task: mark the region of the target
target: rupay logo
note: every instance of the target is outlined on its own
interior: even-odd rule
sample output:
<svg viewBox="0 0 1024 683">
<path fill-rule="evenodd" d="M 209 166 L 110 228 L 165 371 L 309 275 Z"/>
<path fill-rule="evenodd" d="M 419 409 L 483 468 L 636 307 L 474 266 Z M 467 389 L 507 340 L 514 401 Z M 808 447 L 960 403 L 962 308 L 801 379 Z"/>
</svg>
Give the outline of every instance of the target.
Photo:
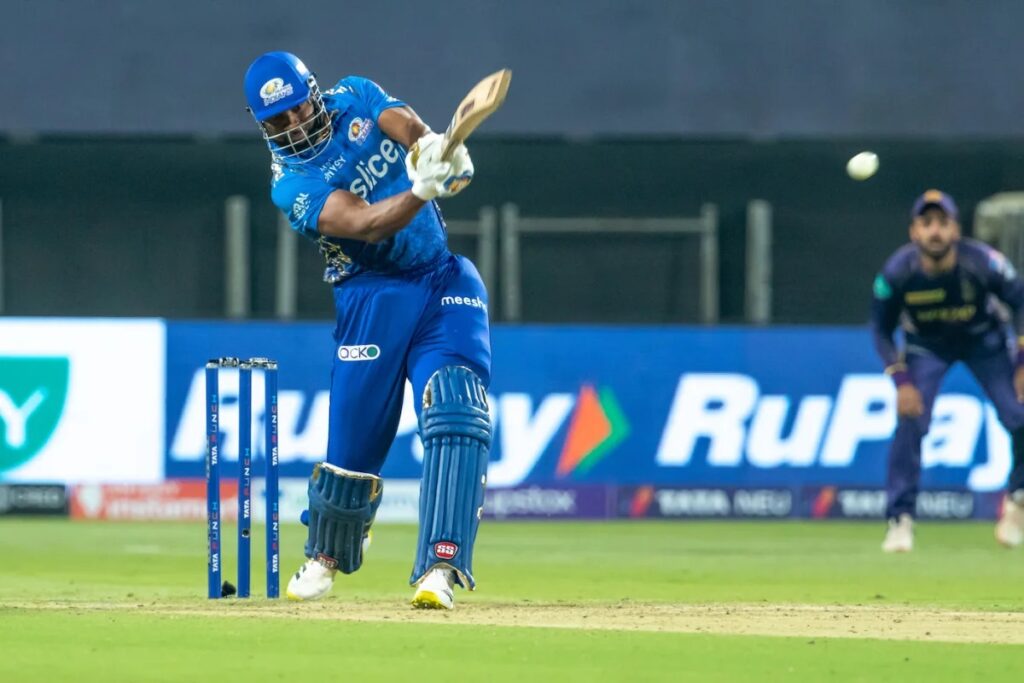
<svg viewBox="0 0 1024 683">
<path fill-rule="evenodd" d="M 65 357 L 0 357 L 0 471 L 11 469 L 28 461 L 40 451 L 50 439 L 58 424 L 66 402 L 70 373 L 70 360 Z"/>
<path fill-rule="evenodd" d="M 687 373 L 680 378 L 655 457 L 657 464 L 664 467 L 684 467 L 689 465 L 700 441 L 707 441 L 706 463 L 712 467 L 733 468 L 746 464 L 765 469 L 783 466 L 841 468 L 852 465 L 861 443 L 890 439 L 896 425 L 895 390 L 890 379 L 882 374 L 847 374 L 833 397 L 828 395 L 763 395 L 755 377 L 736 373 Z M 967 483 L 972 490 L 993 490 L 1003 486 L 1010 467 L 1009 436 L 999 423 L 994 409 L 972 396 L 950 393 L 939 395 L 934 407 L 931 427 L 922 444 L 922 466 L 926 468 L 938 466 L 970 468 Z M 983 430 L 989 456 L 988 462 L 973 464 L 973 455 Z"/>
</svg>

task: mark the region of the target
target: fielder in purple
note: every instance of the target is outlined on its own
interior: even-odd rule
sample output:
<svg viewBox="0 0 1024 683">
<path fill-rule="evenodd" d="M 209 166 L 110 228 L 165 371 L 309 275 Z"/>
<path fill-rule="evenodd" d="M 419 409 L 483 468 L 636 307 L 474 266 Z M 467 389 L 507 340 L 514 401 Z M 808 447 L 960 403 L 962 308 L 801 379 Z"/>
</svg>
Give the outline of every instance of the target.
<svg viewBox="0 0 1024 683">
<path fill-rule="evenodd" d="M 1017 339 L 1024 337 L 1024 285 L 1005 256 L 982 242 L 961 237 L 956 204 L 948 194 L 931 189 L 920 196 L 912 206 L 909 243 L 893 253 L 875 279 L 873 290 L 872 324 L 877 350 L 897 387 L 898 423 L 890 451 L 887 483 L 890 530 L 883 548 L 888 551 L 906 551 L 912 548 L 911 530 L 921 470 L 921 441 L 928 430 L 934 402 L 945 373 L 957 360 L 966 364 L 996 408 L 1000 421 L 1013 437 L 1013 465 L 1008 484 L 1009 494 L 1024 490 L 1024 406 L 1020 400 L 1024 392 L 1024 353 L 1017 344 L 1009 345 L 1004 307 L 1010 309 Z M 905 342 L 901 351 L 893 340 L 897 325 L 903 328 Z"/>
<path fill-rule="evenodd" d="M 245 77 L 246 98 L 272 154 L 272 201 L 287 216 L 293 228 L 317 244 L 326 261 L 325 281 L 333 287 L 336 319 L 328 448 L 324 462 L 314 468 L 309 487 L 307 560 L 289 582 L 288 596 L 297 600 L 317 599 L 329 593 L 336 572 L 351 573 L 360 567 L 383 488 L 379 474 L 396 433 L 407 378 L 413 386 L 424 449 L 424 469 L 420 499 L 420 534 L 410 583 L 418 587 L 412 603 L 417 607 L 452 609 L 454 584 L 474 588 L 471 559 L 482 503 L 491 432 L 486 393 L 491 371 L 486 291 L 472 262 L 449 251 L 445 226 L 436 199 L 453 196 L 470 183 L 474 167 L 464 146 L 458 146 L 449 161 L 440 159 L 441 136 L 431 132 L 410 107 L 365 78 L 349 75 L 321 94 L 314 75 L 290 52 L 269 52 L 254 60 Z"/>
</svg>

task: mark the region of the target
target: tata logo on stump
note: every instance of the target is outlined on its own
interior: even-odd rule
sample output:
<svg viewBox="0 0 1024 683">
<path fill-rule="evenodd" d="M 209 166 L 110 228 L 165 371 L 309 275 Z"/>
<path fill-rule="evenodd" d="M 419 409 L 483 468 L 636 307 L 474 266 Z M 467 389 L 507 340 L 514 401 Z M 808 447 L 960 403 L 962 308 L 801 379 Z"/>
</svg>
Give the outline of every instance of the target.
<svg viewBox="0 0 1024 683">
<path fill-rule="evenodd" d="M 372 361 L 379 357 L 381 352 L 379 346 L 374 344 L 368 345 L 339 346 L 337 353 L 338 360 L 349 362 L 356 361 Z"/>
<path fill-rule="evenodd" d="M 41 451 L 56 429 L 65 405 L 69 385 L 70 361 L 65 357 L 0 357 L 0 471 L 11 469 L 25 463 Z"/>
</svg>

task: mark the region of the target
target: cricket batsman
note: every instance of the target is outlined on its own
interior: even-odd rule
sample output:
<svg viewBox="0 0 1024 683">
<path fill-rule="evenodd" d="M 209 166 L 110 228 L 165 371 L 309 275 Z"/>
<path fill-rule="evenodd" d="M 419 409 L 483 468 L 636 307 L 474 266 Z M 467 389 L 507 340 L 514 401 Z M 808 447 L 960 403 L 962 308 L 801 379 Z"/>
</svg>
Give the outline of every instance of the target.
<svg viewBox="0 0 1024 683">
<path fill-rule="evenodd" d="M 326 460 L 314 467 L 309 486 L 307 559 L 288 583 L 287 596 L 295 600 L 316 600 L 328 594 L 338 571 L 348 574 L 359 569 L 382 492 L 381 468 L 396 433 L 407 378 L 412 382 L 424 451 L 417 548 L 410 583 L 416 588 L 412 603 L 417 608 L 453 609 L 455 584 L 473 590 L 472 554 L 482 509 L 492 429 L 486 395 L 491 362 L 487 308 L 488 295 L 472 262 L 448 250 L 446 230 L 436 199 L 455 195 L 470 183 L 475 169 L 464 145 L 457 146 L 449 161 L 441 159 L 442 136 L 431 131 L 410 107 L 365 78 L 350 75 L 322 93 L 313 74 L 293 53 L 268 51 L 250 64 L 243 82 L 248 105 L 271 152 L 271 198 L 297 231 L 317 243 L 326 263 L 325 279 L 333 288 L 336 317 Z"/>
<path fill-rule="evenodd" d="M 933 406 L 941 381 L 953 362 L 964 361 L 995 407 L 1000 421 L 1011 435 L 1013 460 L 1001 517 L 995 529 L 996 540 L 1010 548 L 1024 542 L 1024 331 L 1024 285 L 1007 259 L 1000 252 L 979 241 L 961 237 L 957 206 L 950 195 L 932 188 L 917 198 L 912 207 L 909 234 L 911 242 L 893 253 L 875 279 L 873 289 L 872 322 L 875 345 L 897 389 L 898 423 L 889 453 L 887 483 L 888 505 L 888 528 L 882 547 L 885 552 L 910 552 L 913 547 L 913 520 L 921 468 L 921 442 L 928 430 Z M 1010 309 L 1017 341 L 1011 350 L 1007 337 L 1004 305 Z M 905 343 L 901 352 L 892 339 L 896 325 L 902 325 Z"/>
</svg>

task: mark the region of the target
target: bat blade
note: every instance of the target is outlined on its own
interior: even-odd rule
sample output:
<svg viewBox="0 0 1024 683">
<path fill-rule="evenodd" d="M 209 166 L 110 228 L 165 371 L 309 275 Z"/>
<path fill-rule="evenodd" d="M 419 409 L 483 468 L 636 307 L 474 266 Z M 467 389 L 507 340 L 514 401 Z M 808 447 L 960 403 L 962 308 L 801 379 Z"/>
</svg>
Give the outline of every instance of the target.
<svg viewBox="0 0 1024 683">
<path fill-rule="evenodd" d="M 459 104 L 444 135 L 444 143 L 441 156 L 443 160 L 448 160 L 455 147 L 466 140 L 475 129 L 501 106 L 505 99 L 511 79 L 511 69 L 502 69 L 484 78 L 472 88 Z"/>
</svg>

